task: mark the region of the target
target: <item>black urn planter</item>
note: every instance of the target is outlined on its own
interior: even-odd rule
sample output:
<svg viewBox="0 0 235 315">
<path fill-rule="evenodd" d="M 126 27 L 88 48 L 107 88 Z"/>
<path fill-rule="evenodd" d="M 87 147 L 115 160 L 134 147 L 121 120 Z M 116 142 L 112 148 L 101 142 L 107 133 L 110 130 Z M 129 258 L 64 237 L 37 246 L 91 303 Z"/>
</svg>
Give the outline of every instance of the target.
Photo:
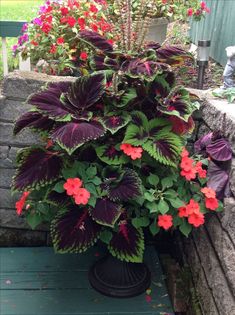
<svg viewBox="0 0 235 315">
<path fill-rule="evenodd" d="M 130 263 L 119 260 L 109 254 L 96 262 L 92 266 L 89 271 L 89 280 L 92 287 L 99 292 L 107 296 L 111 297 L 122 298 L 126 298 L 136 296 L 143 293 L 150 287 L 151 279 L 151 275 L 149 270 L 147 266 L 143 263 Z"/>
</svg>

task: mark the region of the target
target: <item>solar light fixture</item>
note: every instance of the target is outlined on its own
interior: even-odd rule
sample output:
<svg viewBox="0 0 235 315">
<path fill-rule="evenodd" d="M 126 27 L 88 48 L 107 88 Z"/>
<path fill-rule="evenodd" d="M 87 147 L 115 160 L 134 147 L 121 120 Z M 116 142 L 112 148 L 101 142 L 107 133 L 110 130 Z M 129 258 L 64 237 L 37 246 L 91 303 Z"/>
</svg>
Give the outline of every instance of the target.
<svg viewBox="0 0 235 315">
<path fill-rule="evenodd" d="M 210 48 L 210 40 L 199 40 L 198 43 L 197 59 L 198 71 L 198 81 L 197 83 L 198 89 L 203 89 L 204 78 L 205 70 L 208 65 Z"/>
</svg>

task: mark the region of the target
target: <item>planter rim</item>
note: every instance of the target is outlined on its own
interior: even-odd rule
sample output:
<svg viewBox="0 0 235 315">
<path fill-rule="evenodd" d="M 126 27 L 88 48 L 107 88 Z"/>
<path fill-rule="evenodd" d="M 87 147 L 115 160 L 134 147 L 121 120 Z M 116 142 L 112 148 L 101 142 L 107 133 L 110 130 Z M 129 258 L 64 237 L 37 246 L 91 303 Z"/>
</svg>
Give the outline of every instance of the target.
<svg viewBox="0 0 235 315">
<path fill-rule="evenodd" d="M 159 25 L 163 24 L 167 24 L 171 21 L 167 18 L 165 17 L 159 17 L 157 18 L 152 18 L 152 24 Z"/>
</svg>

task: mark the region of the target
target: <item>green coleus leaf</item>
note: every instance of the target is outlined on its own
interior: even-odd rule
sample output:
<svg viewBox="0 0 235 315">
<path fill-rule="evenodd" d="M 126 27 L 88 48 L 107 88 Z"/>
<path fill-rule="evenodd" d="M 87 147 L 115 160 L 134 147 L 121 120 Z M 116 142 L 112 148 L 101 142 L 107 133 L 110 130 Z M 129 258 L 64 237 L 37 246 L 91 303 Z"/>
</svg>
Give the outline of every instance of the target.
<svg viewBox="0 0 235 315">
<path fill-rule="evenodd" d="M 95 147 L 96 153 L 99 159 L 109 165 L 116 165 L 125 164 L 129 162 L 129 158 L 120 151 L 115 148 L 115 146 L 111 145 L 105 145 L 101 146 Z"/>
<path fill-rule="evenodd" d="M 144 236 L 143 232 L 141 228 L 137 229 L 129 223 L 125 222 L 119 225 L 119 231 L 114 234 L 108 246 L 110 253 L 115 257 L 123 261 L 136 263 L 140 263 L 143 261 L 144 245 Z"/>
<path fill-rule="evenodd" d="M 142 146 L 145 151 L 149 153 L 150 157 L 151 156 L 159 162 L 165 165 L 173 166 L 176 167 L 176 161 L 179 157 L 179 155 L 182 149 L 182 142 L 180 137 L 175 134 L 170 132 L 166 133 L 159 132 L 157 136 L 156 136 L 154 140 L 149 140 L 145 143 Z"/>
<path fill-rule="evenodd" d="M 122 112 L 124 113 L 118 114 L 119 113 L 114 113 L 101 119 L 101 121 L 100 121 L 105 128 L 105 129 L 109 130 L 112 134 L 114 134 L 119 130 L 126 126 L 129 122 L 131 120 L 131 116 L 129 114 Z"/>
<path fill-rule="evenodd" d="M 143 112 L 138 111 L 135 111 L 131 112 L 132 121 L 135 125 L 140 126 L 144 128 L 146 131 L 148 128 L 149 122 L 146 116 Z"/>
<path fill-rule="evenodd" d="M 125 136 L 122 142 L 125 143 L 127 143 L 136 146 L 143 145 L 148 139 L 148 134 L 144 129 L 143 127 L 136 125 L 131 124 L 130 126 L 129 124 L 126 130 Z"/>
<path fill-rule="evenodd" d="M 129 105 L 129 103 L 133 101 L 137 96 L 136 90 L 133 88 L 131 88 L 125 92 L 122 96 L 119 101 L 115 103 L 115 106 L 120 107 L 124 107 Z"/>
</svg>

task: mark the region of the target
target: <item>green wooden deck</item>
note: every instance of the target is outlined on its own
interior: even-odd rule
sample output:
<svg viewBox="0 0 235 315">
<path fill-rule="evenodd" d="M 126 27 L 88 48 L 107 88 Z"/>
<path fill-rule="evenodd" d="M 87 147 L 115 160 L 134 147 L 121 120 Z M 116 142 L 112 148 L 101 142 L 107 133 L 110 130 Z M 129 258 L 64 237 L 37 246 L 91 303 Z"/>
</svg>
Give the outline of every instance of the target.
<svg viewBox="0 0 235 315">
<path fill-rule="evenodd" d="M 90 265 L 102 255 L 102 251 L 96 247 L 84 254 L 72 254 L 64 255 L 54 254 L 53 248 L 38 247 L 40 248 L 0 248 L 0 315 L 7 315 L 99 315 L 168 315 L 173 314 L 171 305 L 164 282 L 164 278 L 156 251 L 152 246 L 147 249 L 145 259 L 152 273 L 151 295 L 151 301 L 146 301 L 146 294 L 137 297 L 125 299 L 116 299 L 103 296 L 92 289 L 89 284 L 87 274 Z"/>
</svg>

